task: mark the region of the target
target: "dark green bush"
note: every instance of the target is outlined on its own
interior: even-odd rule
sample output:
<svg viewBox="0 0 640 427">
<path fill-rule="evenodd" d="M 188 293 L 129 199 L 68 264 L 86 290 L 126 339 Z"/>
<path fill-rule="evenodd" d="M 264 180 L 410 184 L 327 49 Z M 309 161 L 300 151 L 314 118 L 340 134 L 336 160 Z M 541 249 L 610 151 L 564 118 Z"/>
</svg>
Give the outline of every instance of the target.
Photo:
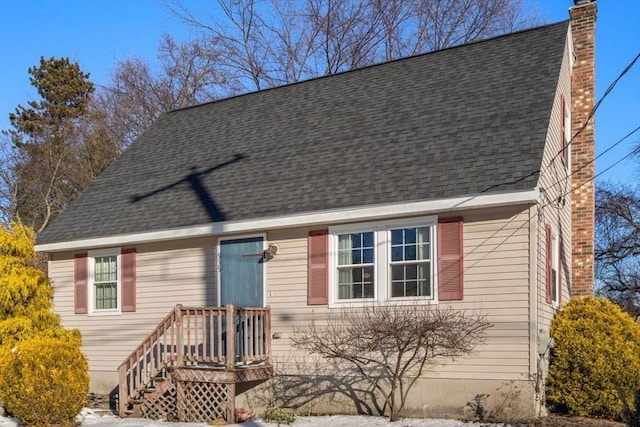
<svg viewBox="0 0 640 427">
<path fill-rule="evenodd" d="M 594 416 L 621 419 L 624 407 L 635 410 L 633 399 L 635 391 L 640 389 L 640 325 L 626 313 L 607 299 L 592 298 L 574 299 L 554 317 L 551 326 L 551 334 L 556 344 L 552 352 L 547 383 L 547 400 L 552 410 L 582 416 Z"/>
</svg>

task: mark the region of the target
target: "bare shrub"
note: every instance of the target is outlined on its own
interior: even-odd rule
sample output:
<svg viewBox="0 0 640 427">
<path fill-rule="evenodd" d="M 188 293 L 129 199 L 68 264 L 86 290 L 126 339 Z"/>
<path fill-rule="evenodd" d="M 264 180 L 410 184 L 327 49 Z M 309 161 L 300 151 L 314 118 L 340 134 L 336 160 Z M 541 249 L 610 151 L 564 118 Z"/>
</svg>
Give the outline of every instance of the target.
<svg viewBox="0 0 640 427">
<path fill-rule="evenodd" d="M 394 421 L 399 418 L 404 408 L 408 394 L 426 367 L 432 366 L 469 354 L 487 339 L 485 332 L 491 325 L 482 314 L 433 305 L 421 306 L 393 305 L 389 306 L 368 306 L 356 309 L 346 308 L 329 315 L 326 322 L 312 320 L 310 324 L 296 329 L 292 337 L 292 342 L 294 346 L 327 359 L 348 363 L 361 378 L 371 384 L 384 398 L 382 413 L 388 412 L 390 420 Z"/>
</svg>

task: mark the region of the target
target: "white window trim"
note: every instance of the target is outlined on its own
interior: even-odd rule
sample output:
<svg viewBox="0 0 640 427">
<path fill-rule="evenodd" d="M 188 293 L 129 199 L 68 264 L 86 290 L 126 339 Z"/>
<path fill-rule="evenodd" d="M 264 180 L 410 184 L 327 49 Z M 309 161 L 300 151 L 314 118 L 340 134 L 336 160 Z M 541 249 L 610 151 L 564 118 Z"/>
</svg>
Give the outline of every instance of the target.
<svg viewBox="0 0 640 427">
<path fill-rule="evenodd" d="M 565 163 L 565 167 L 568 173 L 571 174 L 571 160 L 572 144 L 571 140 L 572 136 L 571 108 L 571 103 L 565 98 L 563 99 L 564 105 L 564 122 L 565 120 L 564 133 L 565 133 L 564 137 L 566 141 L 566 145 L 562 148 L 566 150 L 565 156 L 566 160 Z"/>
<path fill-rule="evenodd" d="M 89 260 L 88 265 L 88 273 L 87 282 L 89 298 L 89 316 L 100 316 L 121 315 L 122 311 L 122 293 L 121 260 L 121 248 L 111 248 L 88 251 L 87 255 Z M 116 266 L 117 270 L 117 290 L 116 309 L 95 309 L 95 303 L 94 270 L 95 265 L 94 261 L 96 257 L 107 256 L 113 256 L 114 254 L 117 258 L 117 262 Z"/>
<path fill-rule="evenodd" d="M 425 305 L 438 303 L 437 264 L 437 216 L 423 216 L 423 217 L 338 225 L 329 227 L 329 252 L 328 256 L 329 280 L 329 308 L 360 307 L 374 305 Z M 390 298 L 390 265 L 391 255 L 390 230 L 411 227 L 431 227 L 430 259 L 431 267 L 430 281 L 432 289 L 432 297 L 406 297 Z M 339 300 L 338 295 L 337 261 L 338 257 L 338 234 L 369 232 L 374 232 L 374 244 L 375 248 L 374 255 L 374 298 Z"/>
<path fill-rule="evenodd" d="M 551 275 L 553 275 L 553 271 L 555 266 L 555 300 L 553 297 L 553 289 L 551 289 L 551 303 L 554 308 L 559 308 L 561 287 L 561 273 L 560 246 L 560 240 L 557 232 L 554 227 L 551 227 L 551 258 Z M 551 284 L 553 287 L 553 279 Z"/>
</svg>

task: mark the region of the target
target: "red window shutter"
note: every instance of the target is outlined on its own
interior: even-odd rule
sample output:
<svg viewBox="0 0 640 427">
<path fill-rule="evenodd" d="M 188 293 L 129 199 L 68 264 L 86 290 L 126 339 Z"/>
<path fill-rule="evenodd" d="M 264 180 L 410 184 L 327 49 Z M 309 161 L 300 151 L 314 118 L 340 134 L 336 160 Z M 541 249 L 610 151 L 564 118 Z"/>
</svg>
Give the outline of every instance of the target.
<svg viewBox="0 0 640 427">
<path fill-rule="evenodd" d="M 561 144 L 561 156 L 566 166 L 567 162 L 568 149 L 567 144 L 568 142 L 566 138 L 566 125 L 567 127 L 566 118 L 566 107 L 565 100 L 563 95 L 561 95 L 561 136 L 560 140 Z"/>
<path fill-rule="evenodd" d="M 561 304 L 562 302 L 562 286 L 564 274 L 565 258 L 565 254 L 564 250 L 563 239 L 561 235 L 559 238 L 560 261 L 559 269 L 558 292 L 558 303 Z"/>
<path fill-rule="evenodd" d="M 135 249 L 122 250 L 121 257 L 121 271 L 122 293 L 122 312 L 136 312 L 136 253 Z"/>
<path fill-rule="evenodd" d="M 320 230 L 318 231 L 310 231 L 308 238 L 308 305 L 321 305 L 328 304 L 328 230 Z"/>
<path fill-rule="evenodd" d="M 88 258 L 86 253 L 83 254 L 76 254 L 74 258 L 74 314 L 88 314 Z"/>
<path fill-rule="evenodd" d="M 463 219 L 459 217 L 457 218 L 447 218 L 438 220 L 438 289 L 440 301 L 458 300 L 462 300 L 464 295 L 463 276 Z"/>
<path fill-rule="evenodd" d="M 545 228 L 546 238 L 546 301 L 548 303 L 552 303 L 552 297 L 551 295 L 552 291 L 551 287 L 552 287 L 552 235 L 551 227 L 548 223 Z"/>
</svg>

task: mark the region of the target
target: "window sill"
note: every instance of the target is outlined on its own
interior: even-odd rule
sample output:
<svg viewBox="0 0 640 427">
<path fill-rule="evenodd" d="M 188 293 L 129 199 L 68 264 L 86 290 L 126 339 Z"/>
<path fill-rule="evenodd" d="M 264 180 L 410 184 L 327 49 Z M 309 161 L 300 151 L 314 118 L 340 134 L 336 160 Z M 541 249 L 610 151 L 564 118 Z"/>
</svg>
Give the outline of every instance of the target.
<svg viewBox="0 0 640 427">
<path fill-rule="evenodd" d="M 96 310 L 91 312 L 87 315 L 90 317 L 94 317 L 113 316 L 118 316 L 122 314 L 123 313 L 119 310 Z"/>
<path fill-rule="evenodd" d="M 423 298 L 399 298 L 395 299 L 392 299 L 381 301 L 371 299 L 359 300 L 345 300 L 338 302 L 334 301 L 329 303 L 328 308 L 330 309 L 351 308 L 374 307 L 386 307 L 390 306 L 413 305 L 417 306 L 422 305 L 437 305 L 438 303 L 437 299 Z"/>
</svg>

